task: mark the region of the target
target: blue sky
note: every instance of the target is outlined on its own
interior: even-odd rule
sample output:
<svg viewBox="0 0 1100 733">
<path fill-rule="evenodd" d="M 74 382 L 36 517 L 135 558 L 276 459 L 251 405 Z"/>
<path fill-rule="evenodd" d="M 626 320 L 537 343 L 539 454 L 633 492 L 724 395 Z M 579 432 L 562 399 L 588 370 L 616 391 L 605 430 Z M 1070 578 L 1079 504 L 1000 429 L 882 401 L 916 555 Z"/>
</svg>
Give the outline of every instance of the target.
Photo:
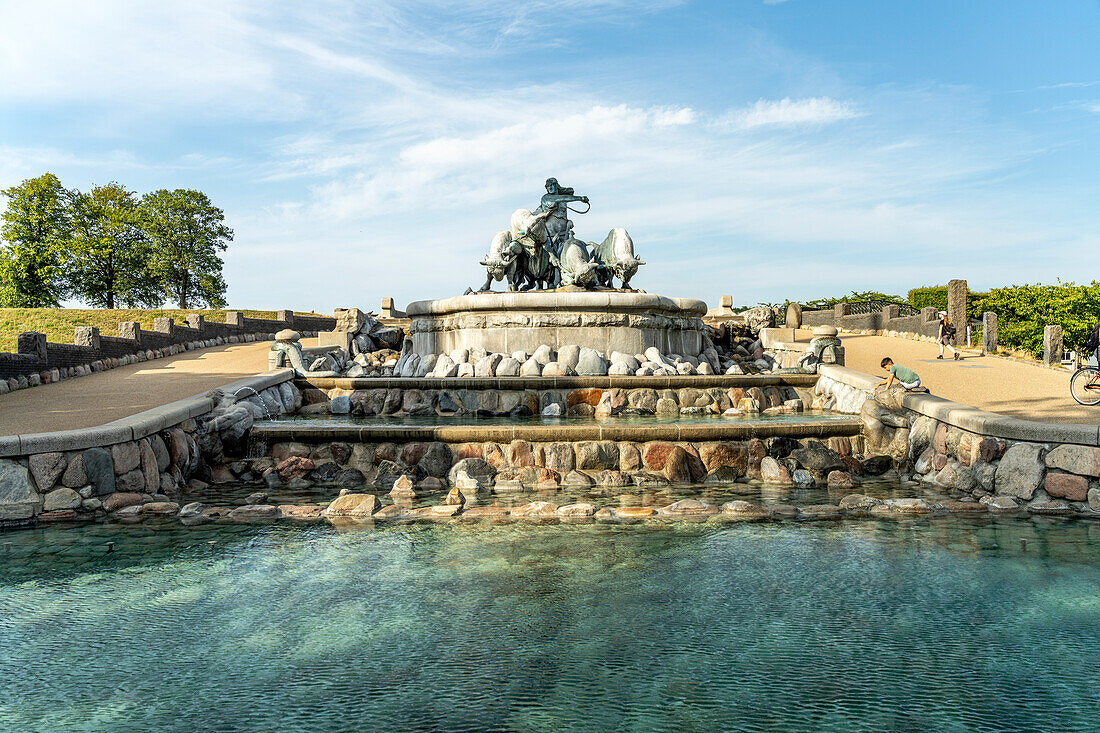
<svg viewBox="0 0 1100 733">
<path fill-rule="evenodd" d="M 1087 281 L 1100 277 L 1100 49 L 1100 2 L 891 2 L 610 0 L 299 2 L 17 2 L 0 2 L 0 187 L 49 170 L 77 189 L 116 180 L 139 191 L 187 186 L 209 192 L 237 233 L 225 259 L 233 306 L 329 310 L 346 304 L 375 308 L 383 295 L 407 301 L 456 294 L 484 279 L 476 263 L 515 208 L 536 206 L 544 178 L 552 176 L 592 198 L 592 213 L 575 218 L 579 237 L 599 242 L 613 225 L 626 227 L 647 263 L 633 283 L 651 292 L 716 300 L 729 292 L 738 304 L 812 298 L 868 288 L 896 293 L 962 276 L 976 289 L 1019 282 Z"/>
</svg>

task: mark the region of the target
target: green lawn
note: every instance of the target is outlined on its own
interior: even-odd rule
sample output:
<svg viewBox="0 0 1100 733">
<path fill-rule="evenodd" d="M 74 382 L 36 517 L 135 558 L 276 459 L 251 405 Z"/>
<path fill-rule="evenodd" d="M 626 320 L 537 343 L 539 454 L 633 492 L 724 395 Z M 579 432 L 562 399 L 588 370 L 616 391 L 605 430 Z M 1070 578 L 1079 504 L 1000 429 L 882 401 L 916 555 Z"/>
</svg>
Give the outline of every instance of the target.
<svg viewBox="0 0 1100 733">
<path fill-rule="evenodd" d="M 245 317 L 274 319 L 277 312 L 268 310 L 229 309 L 225 310 L 133 309 L 62 309 L 0 308 L 0 352 L 16 352 L 18 334 L 30 331 L 45 333 L 49 342 L 72 344 L 75 326 L 98 326 L 102 335 L 118 336 L 118 323 L 126 321 L 139 321 L 143 329 L 152 330 L 155 317 L 173 317 L 178 324 L 185 325 L 185 316 L 191 313 L 201 313 L 210 322 L 224 322 L 227 310 L 239 310 Z M 329 314 L 301 313 L 301 315 L 327 315 Z"/>
</svg>

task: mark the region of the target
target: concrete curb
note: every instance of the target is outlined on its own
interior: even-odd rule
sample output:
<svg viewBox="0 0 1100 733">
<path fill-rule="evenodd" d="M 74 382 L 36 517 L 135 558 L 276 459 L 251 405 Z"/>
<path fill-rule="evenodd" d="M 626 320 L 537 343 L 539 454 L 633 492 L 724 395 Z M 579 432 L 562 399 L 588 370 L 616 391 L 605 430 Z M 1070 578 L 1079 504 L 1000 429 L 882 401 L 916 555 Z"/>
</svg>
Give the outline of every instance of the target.
<svg viewBox="0 0 1100 733">
<path fill-rule="evenodd" d="M 1100 425 L 1067 424 L 1027 420 L 1000 415 L 931 395 L 919 394 L 907 394 L 902 398 L 901 405 L 910 410 L 972 433 L 1006 439 L 1040 443 L 1075 444 L 1090 446 L 1100 446 Z M 870 393 L 881 380 L 849 368 L 829 365 L 819 368 L 820 375 L 860 390 Z"/>
<path fill-rule="evenodd" d="M 40 453 L 82 450 L 92 447 L 103 447 L 139 439 L 202 415 L 213 409 L 215 400 L 206 392 L 95 427 L 45 433 L 14 435 L 0 437 L 0 457 L 13 457 Z M 217 389 L 228 394 L 245 387 L 258 391 L 293 379 L 294 373 L 289 369 L 281 369 L 234 381 Z"/>
</svg>

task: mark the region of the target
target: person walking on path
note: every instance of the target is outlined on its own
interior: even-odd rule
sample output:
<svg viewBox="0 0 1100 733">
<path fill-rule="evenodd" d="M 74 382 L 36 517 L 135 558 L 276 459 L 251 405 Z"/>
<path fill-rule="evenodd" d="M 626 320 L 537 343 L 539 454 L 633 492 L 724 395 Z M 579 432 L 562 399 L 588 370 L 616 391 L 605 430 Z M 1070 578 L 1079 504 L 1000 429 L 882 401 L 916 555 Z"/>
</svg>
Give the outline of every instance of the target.
<svg viewBox="0 0 1100 733">
<path fill-rule="evenodd" d="M 954 360 L 961 360 L 960 354 L 953 348 L 952 344 L 956 335 L 956 327 L 949 322 L 946 311 L 939 311 L 940 318 L 938 335 L 939 347 L 939 352 L 938 359 L 943 359 L 944 348 L 946 347 L 951 353 Z"/>
<path fill-rule="evenodd" d="M 881 367 L 889 373 L 889 377 L 878 384 L 876 388 L 884 386 L 888 389 L 892 386 L 896 379 L 906 391 L 912 391 L 920 387 L 920 378 L 915 372 L 908 368 L 894 363 L 890 357 L 884 357 L 881 362 Z"/>
</svg>

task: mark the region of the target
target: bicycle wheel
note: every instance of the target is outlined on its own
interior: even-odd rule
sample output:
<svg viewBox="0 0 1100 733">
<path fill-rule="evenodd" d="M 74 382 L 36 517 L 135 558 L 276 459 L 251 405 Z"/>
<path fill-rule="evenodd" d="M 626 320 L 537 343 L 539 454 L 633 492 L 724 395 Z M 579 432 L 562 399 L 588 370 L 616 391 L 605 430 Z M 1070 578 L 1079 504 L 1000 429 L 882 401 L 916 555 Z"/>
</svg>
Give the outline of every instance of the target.
<svg viewBox="0 0 1100 733">
<path fill-rule="evenodd" d="M 1096 367 L 1083 367 L 1073 374 L 1070 381 L 1070 392 L 1075 401 L 1082 405 L 1091 406 L 1100 404 L 1100 376 Z"/>
</svg>

